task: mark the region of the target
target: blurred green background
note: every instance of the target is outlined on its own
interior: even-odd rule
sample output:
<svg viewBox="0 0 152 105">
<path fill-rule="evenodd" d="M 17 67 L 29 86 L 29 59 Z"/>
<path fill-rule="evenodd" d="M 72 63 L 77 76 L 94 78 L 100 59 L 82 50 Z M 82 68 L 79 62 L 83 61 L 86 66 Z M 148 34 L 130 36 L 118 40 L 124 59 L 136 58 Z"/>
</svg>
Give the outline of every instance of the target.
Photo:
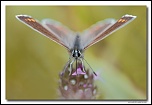
<svg viewBox="0 0 152 105">
<path fill-rule="evenodd" d="M 146 6 L 6 6 L 6 99 L 45 99 L 47 100 L 58 99 L 58 87 L 59 75 L 68 59 L 69 56 L 65 48 L 60 46 L 54 42 L 34 31 L 16 19 L 14 15 L 24 14 L 29 15 L 36 19 L 41 20 L 44 18 L 50 18 L 58 21 L 62 23 L 67 26 L 74 31 L 78 31 L 81 32 L 85 29 L 99 21 L 103 20 L 107 18 L 113 18 L 117 19 L 126 14 L 130 14 L 138 17 L 133 21 L 121 29 L 117 31 L 110 36 L 99 42 L 86 50 L 85 54 L 85 58 L 96 72 L 99 73 L 99 80 L 97 81 L 98 91 L 98 99 L 107 100 L 131 100 L 146 99 L 147 94 L 146 55 L 146 29 L 147 31 L 146 24 Z"/>
</svg>

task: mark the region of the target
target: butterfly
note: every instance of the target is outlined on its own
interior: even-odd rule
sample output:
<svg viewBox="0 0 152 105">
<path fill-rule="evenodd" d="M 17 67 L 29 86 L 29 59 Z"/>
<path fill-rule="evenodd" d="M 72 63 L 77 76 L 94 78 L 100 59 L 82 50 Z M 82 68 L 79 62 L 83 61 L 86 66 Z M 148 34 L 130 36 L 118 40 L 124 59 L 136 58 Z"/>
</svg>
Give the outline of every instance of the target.
<svg viewBox="0 0 152 105">
<path fill-rule="evenodd" d="M 82 65 L 82 71 L 85 72 L 83 65 L 83 60 L 85 60 L 83 55 L 85 50 L 89 47 L 98 42 L 102 40 L 106 37 L 114 32 L 119 29 L 126 25 L 132 21 L 137 17 L 135 16 L 126 14 L 119 19 L 117 20 L 111 18 L 100 21 L 93 25 L 89 28 L 83 31 L 82 33 L 74 32 L 67 27 L 63 25 L 59 22 L 51 19 L 44 19 L 40 22 L 30 16 L 26 15 L 16 15 L 16 18 L 20 21 L 34 30 L 47 37 L 53 41 L 66 48 L 68 51 L 70 55 L 69 60 L 67 63 L 63 72 L 64 73 L 68 65 L 70 66 L 70 70 L 72 67 L 73 63 L 76 62 L 76 66 L 78 60 Z M 70 75 L 72 70 L 71 70 L 70 71 L 69 75 Z M 94 71 L 93 73 L 96 75 Z M 77 70 L 77 66 L 76 67 Z"/>
</svg>

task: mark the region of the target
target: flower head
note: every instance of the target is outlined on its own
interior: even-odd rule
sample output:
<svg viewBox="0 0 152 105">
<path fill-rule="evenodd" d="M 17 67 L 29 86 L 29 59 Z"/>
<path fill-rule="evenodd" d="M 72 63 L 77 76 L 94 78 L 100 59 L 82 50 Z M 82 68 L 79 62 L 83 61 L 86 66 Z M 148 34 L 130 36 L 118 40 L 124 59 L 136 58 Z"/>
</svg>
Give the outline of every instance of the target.
<svg viewBox="0 0 152 105">
<path fill-rule="evenodd" d="M 68 70 L 71 68 L 67 67 L 65 71 L 65 72 L 60 74 L 60 80 L 59 84 L 60 82 L 59 88 L 60 94 L 62 99 L 95 99 L 97 88 L 98 87 L 94 86 L 94 76 L 92 73 L 91 75 L 88 69 L 87 71 L 84 66 L 83 68 L 81 63 L 78 63 L 78 64 L 77 68 L 72 68 L 72 70 L 71 71 Z M 85 70 L 83 70 L 84 68 Z M 69 73 L 70 71 L 71 73 Z"/>
</svg>

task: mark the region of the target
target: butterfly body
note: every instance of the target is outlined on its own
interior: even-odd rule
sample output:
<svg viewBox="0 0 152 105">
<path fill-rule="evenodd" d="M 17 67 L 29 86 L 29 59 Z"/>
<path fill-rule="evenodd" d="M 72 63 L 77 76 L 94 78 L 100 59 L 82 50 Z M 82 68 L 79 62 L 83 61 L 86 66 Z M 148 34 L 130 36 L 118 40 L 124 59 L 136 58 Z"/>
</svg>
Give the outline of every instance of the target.
<svg viewBox="0 0 152 105">
<path fill-rule="evenodd" d="M 69 66 L 70 64 L 70 69 L 72 69 L 72 66 L 75 61 L 76 61 L 76 70 L 77 68 L 77 61 L 81 62 L 82 66 L 83 66 L 83 59 L 84 60 L 86 61 L 83 56 L 84 51 L 89 47 L 98 42 L 102 40 L 106 37 L 114 32 L 132 21 L 137 17 L 135 16 L 126 14 L 119 19 L 118 20 L 112 19 L 108 19 L 101 21 L 97 22 L 94 26 L 93 24 L 92 26 L 81 33 L 76 33 L 72 31 L 68 28 L 60 23 L 60 22 L 50 19 L 43 19 L 41 23 L 37 20 L 27 15 L 16 15 L 16 18 L 20 21 L 34 30 L 47 37 L 53 41 L 61 45 L 67 49 L 70 54 L 69 60 L 66 65 L 65 68 Z M 82 68 L 85 73 L 84 67 L 83 67 Z"/>
<path fill-rule="evenodd" d="M 77 58 L 81 56 L 82 54 L 82 49 L 80 49 L 80 36 L 77 34 L 75 38 L 75 40 L 73 44 L 73 48 L 71 49 L 70 50 L 71 55 L 72 53 L 72 57 Z"/>
</svg>

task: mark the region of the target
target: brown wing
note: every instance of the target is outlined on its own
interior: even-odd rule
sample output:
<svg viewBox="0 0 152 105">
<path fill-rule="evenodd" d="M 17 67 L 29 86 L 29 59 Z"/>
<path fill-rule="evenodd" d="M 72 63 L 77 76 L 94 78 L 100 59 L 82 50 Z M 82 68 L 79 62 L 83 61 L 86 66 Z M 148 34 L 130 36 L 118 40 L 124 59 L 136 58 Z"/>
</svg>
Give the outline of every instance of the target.
<svg viewBox="0 0 152 105">
<path fill-rule="evenodd" d="M 31 17 L 32 16 L 24 15 L 17 15 L 16 17 L 17 19 L 25 24 L 31 28 L 45 36 L 54 41 L 63 46 L 69 50 L 68 46 L 63 43 L 65 42 L 63 42 L 51 32 L 42 25 L 36 20 Z"/>
<path fill-rule="evenodd" d="M 80 45 L 81 43 L 81 49 L 83 49 L 87 46 L 91 44 L 89 43 L 91 43 L 102 33 L 114 24 L 116 21 L 115 19 L 105 19 L 107 20 L 100 21 L 90 27 L 84 31 L 83 32 L 81 36 Z"/>
<path fill-rule="evenodd" d="M 114 23 L 109 27 L 104 30 L 105 31 L 99 32 L 98 33 L 98 34 L 96 38 L 87 45 L 82 47 L 85 49 L 94 44 L 98 42 L 106 37 L 112 33 L 126 25 L 136 18 L 136 16 L 128 15 L 123 15 L 125 16 L 121 16 L 123 17 L 121 18 Z M 95 30 L 94 34 L 96 32 Z"/>
</svg>

